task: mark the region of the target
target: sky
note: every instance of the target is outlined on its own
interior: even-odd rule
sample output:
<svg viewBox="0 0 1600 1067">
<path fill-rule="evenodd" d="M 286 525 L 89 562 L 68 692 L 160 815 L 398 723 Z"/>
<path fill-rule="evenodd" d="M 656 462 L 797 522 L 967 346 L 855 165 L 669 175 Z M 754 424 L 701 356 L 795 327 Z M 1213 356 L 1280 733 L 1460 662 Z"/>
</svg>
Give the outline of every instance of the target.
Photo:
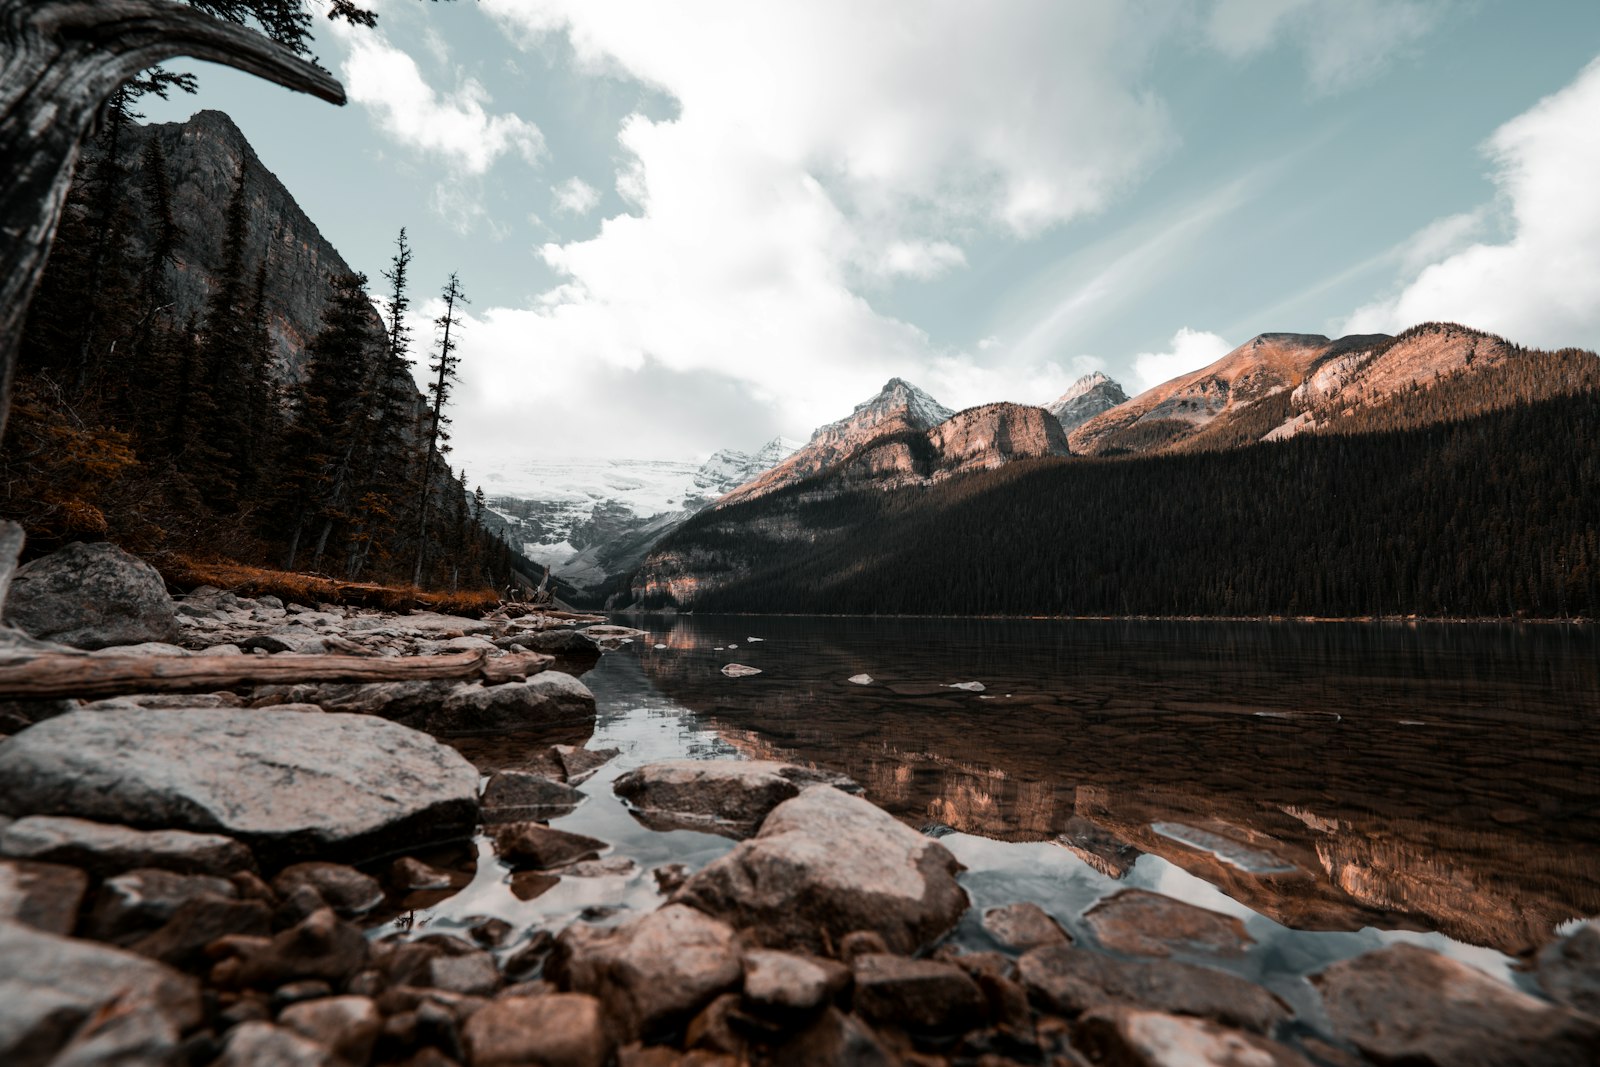
<svg viewBox="0 0 1600 1067">
<path fill-rule="evenodd" d="M 438 290 L 455 270 L 471 300 L 462 335 L 453 460 L 467 470 L 563 456 L 697 460 L 720 448 L 753 449 L 776 435 L 802 439 L 900 376 L 954 409 L 999 400 L 1046 404 L 1082 375 L 1100 369 L 1134 393 L 1212 361 L 1260 332 L 1394 332 L 1424 320 L 1455 320 L 1532 346 L 1600 348 L 1600 9 L 1594 0 L 697 0 L 379 0 L 375 31 L 317 21 L 316 54 L 345 84 L 351 103 L 340 109 L 223 68 L 196 63 L 201 92 L 144 107 L 151 121 L 181 121 L 200 108 L 224 109 L 344 258 L 379 283 L 402 225 L 412 242 L 418 368 L 427 361 Z"/>
</svg>

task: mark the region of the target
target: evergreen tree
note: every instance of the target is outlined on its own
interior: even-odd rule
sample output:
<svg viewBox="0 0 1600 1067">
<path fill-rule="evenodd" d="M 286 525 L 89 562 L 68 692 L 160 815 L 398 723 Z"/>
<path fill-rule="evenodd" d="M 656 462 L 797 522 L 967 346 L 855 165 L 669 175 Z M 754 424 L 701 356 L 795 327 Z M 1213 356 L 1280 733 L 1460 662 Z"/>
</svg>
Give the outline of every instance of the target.
<svg viewBox="0 0 1600 1067">
<path fill-rule="evenodd" d="M 469 303 L 460 286 L 458 275 L 452 272 L 441 294 L 446 304 L 444 313 L 434 321 L 440 337 L 434 361 L 428 365 L 433 377 L 428 386 L 430 406 L 427 440 L 418 505 L 417 548 L 412 584 L 421 584 L 428 546 L 427 535 L 435 455 L 447 452 L 449 417 L 443 413 L 453 385 L 458 382 L 459 357 L 455 354 L 458 342 L 452 337 L 452 330 L 459 330 L 462 322 L 456 315 L 457 305 Z"/>
</svg>

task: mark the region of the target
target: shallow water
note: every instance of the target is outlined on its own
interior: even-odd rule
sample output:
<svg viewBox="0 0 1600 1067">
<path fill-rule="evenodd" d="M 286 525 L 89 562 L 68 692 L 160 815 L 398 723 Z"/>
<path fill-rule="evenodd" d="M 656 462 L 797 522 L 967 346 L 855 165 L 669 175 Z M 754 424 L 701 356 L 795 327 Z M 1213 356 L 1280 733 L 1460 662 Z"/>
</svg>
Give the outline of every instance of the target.
<svg viewBox="0 0 1600 1067">
<path fill-rule="evenodd" d="M 611 780 L 631 767 L 665 758 L 783 758 L 843 771 L 863 784 L 867 797 L 912 825 L 937 833 L 969 869 L 962 877 L 975 906 L 955 937 L 988 948 L 976 915 L 990 905 L 1033 899 L 1057 916 L 1081 943 L 1096 943 L 1082 914 L 1097 901 L 1128 887 L 1147 888 L 1239 917 L 1256 943 L 1239 959 L 1207 960 L 1266 983 L 1303 1010 L 1314 1011 L 1303 975 L 1391 940 L 1416 940 L 1519 984 L 1513 958 L 1535 949 L 1566 921 L 1600 915 L 1600 648 L 1593 628 L 1529 626 L 889 620 L 681 616 L 623 620 L 651 631 L 584 676 L 600 704 L 594 734 L 476 740 L 468 753 L 482 765 L 507 766 L 552 739 L 623 752 L 581 787 L 590 799 L 554 826 L 600 837 L 639 865 L 631 874 L 565 879 L 532 900 L 517 899 L 485 844 L 468 889 L 414 916 L 417 931 L 455 929 L 482 915 L 555 930 L 584 914 L 609 922 L 660 902 L 649 868 L 672 861 L 697 868 L 733 846 L 719 836 L 643 829 L 610 792 Z M 730 680 L 719 672 L 729 662 L 759 667 L 761 675 Z M 979 681 L 982 692 L 950 687 Z"/>
</svg>

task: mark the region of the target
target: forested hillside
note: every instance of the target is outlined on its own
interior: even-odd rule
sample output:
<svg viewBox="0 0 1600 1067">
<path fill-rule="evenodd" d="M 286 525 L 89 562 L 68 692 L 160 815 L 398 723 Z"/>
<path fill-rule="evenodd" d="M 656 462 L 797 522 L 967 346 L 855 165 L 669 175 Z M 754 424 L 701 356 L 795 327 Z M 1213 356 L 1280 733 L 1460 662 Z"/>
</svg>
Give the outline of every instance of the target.
<svg viewBox="0 0 1600 1067">
<path fill-rule="evenodd" d="M 487 527 L 482 501 L 445 462 L 449 391 L 457 371 L 451 343 L 409 335 L 405 322 L 415 270 L 403 233 L 381 291 L 385 316 L 375 310 L 367 279 L 340 261 L 224 117 L 209 112 L 182 126 L 140 128 L 125 96 L 118 98 L 101 135 L 79 168 L 57 238 L 25 328 L 12 416 L 0 456 L 0 515 L 24 523 L 33 553 L 79 538 L 108 538 L 156 561 L 232 560 L 366 581 L 416 582 L 427 588 L 501 587 L 508 581 L 513 551 Z M 424 399 L 412 381 L 410 363 L 433 358 L 435 395 Z M 169 162 L 169 152 L 183 153 L 182 169 Z"/>
<path fill-rule="evenodd" d="M 634 582 L 633 594 L 648 606 L 671 602 L 698 610 L 844 613 L 1118 615 L 1384 615 L 1590 617 L 1600 610 L 1600 364 L 1591 353 L 1566 351 L 1495 369 L 1492 377 L 1459 375 L 1362 413 L 1333 432 L 1302 434 L 1286 441 L 1189 454 L 1037 460 L 924 488 L 837 492 L 824 478 L 761 499 L 699 516 L 661 544 Z"/>
</svg>

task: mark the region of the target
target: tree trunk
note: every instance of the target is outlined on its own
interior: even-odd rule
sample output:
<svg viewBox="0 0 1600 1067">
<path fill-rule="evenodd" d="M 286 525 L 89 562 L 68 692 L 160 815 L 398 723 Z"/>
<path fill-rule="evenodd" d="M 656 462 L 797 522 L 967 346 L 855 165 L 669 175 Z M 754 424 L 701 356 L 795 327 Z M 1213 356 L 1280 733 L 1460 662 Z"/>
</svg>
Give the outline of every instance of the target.
<svg viewBox="0 0 1600 1067">
<path fill-rule="evenodd" d="M 329 73 L 251 29 L 214 19 L 174 0 L 0 0 L 0 157 L 7 169 L 0 187 L 0 435 L 4 430 L 19 340 L 25 314 L 53 240 L 80 148 L 101 108 L 121 84 L 144 69 L 181 55 L 220 63 L 337 104 L 345 103 L 343 88 Z"/>
</svg>

